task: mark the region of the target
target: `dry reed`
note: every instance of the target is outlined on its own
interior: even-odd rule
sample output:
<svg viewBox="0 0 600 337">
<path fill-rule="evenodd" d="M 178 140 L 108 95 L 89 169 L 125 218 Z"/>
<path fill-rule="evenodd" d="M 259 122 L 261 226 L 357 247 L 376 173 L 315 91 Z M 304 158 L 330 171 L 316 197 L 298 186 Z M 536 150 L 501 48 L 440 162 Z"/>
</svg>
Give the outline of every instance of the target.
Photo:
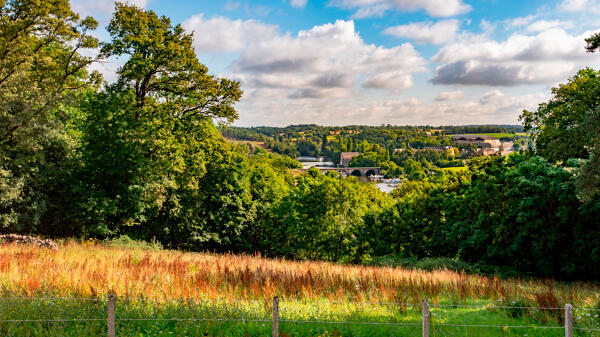
<svg viewBox="0 0 600 337">
<path fill-rule="evenodd" d="M 156 300 L 189 298 L 206 299 L 252 299 L 267 300 L 276 294 L 286 299 L 346 301 L 393 302 L 408 303 L 417 302 L 424 298 L 432 299 L 434 303 L 471 303 L 475 301 L 507 301 L 519 299 L 540 306 L 561 306 L 567 303 L 588 307 L 598 302 L 600 289 L 596 283 L 560 283 L 549 280 L 500 279 L 466 274 L 445 270 L 429 272 L 397 268 L 350 266 L 319 262 L 299 262 L 245 255 L 190 253 L 169 250 L 149 251 L 66 242 L 57 250 L 10 244 L 0 246 L 0 287 L 5 295 L 102 297 L 111 292 L 127 298 L 144 298 Z"/>
</svg>

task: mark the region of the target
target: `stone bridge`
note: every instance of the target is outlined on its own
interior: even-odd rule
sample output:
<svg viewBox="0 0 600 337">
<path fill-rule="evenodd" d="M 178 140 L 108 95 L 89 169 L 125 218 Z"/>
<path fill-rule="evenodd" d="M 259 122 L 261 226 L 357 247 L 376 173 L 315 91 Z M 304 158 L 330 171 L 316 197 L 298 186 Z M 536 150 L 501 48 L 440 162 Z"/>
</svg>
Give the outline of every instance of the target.
<svg viewBox="0 0 600 337">
<path fill-rule="evenodd" d="M 337 168 L 333 167 L 319 167 L 315 166 L 315 168 L 319 169 L 322 173 L 326 173 L 328 171 L 335 171 L 345 177 L 350 176 L 363 177 L 367 177 L 373 175 L 379 175 L 381 167 L 341 167 Z M 305 172 L 309 169 L 303 169 L 301 171 Z"/>
</svg>

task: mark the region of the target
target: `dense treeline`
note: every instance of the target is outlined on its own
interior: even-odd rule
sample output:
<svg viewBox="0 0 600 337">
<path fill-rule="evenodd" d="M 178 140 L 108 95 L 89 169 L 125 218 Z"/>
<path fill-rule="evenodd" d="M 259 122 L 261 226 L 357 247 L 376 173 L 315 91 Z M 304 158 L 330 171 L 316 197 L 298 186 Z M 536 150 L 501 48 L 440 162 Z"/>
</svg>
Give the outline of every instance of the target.
<svg viewBox="0 0 600 337">
<path fill-rule="evenodd" d="M 572 172 L 573 168 L 553 165 L 539 156 L 514 154 L 507 157 L 495 156 L 474 161 L 469 171 L 450 175 L 442 175 L 418 182 L 408 182 L 393 192 L 398 202 L 372 219 L 374 255 L 397 254 L 409 257 L 451 257 L 474 263 L 509 267 L 521 272 L 547 276 L 589 277 L 597 279 L 600 275 L 598 268 L 600 264 L 600 226 L 598 222 L 600 198 L 584 204 L 578 199 Z"/>
<path fill-rule="evenodd" d="M 466 134 L 489 133 L 506 133 L 513 134 L 519 132 L 523 132 L 524 130 L 523 126 L 509 125 L 469 125 L 465 126 L 442 126 L 438 128 L 444 130 L 445 134 Z"/>
<path fill-rule="evenodd" d="M 242 95 L 239 82 L 214 77 L 198 61 L 192 47 L 192 36 L 166 18 L 130 5 L 117 4 L 108 29 L 110 40 L 101 44 L 89 34 L 98 24 L 91 18 L 82 19 L 70 9 L 68 0 L 47 2 L 14 0 L 2 3 L 0 41 L 0 131 L 0 228 L 1 232 L 38 233 L 53 236 L 110 238 L 123 235 L 142 240 L 156 240 L 170 248 L 262 253 L 270 256 L 361 263 L 378 256 L 392 254 L 408 258 L 441 257 L 464 260 L 470 263 L 503 266 L 524 274 L 597 280 L 600 276 L 600 205 L 598 169 L 600 75 L 596 70 L 586 69 L 553 91 L 553 98 L 533 112 L 525 111 L 522 117 L 526 129 L 534 130 L 537 152 L 472 159 L 467 170 L 443 172 L 435 167 L 462 165 L 455 155 L 426 148 L 445 145 L 454 150 L 448 137 L 427 134 L 423 127 L 356 127 L 325 128 L 314 125 L 291 126 L 285 131 L 269 127 L 246 129 L 224 127 L 238 117 L 234 105 Z M 293 156 L 320 154 L 335 158 L 342 151 L 361 152 L 350 165 L 381 165 L 388 174 L 402 174 L 409 179 L 389 196 L 366 183 L 313 169 L 301 175 L 289 169 L 299 167 Z M 117 83 L 101 85 L 100 75 L 86 70 L 89 64 L 112 55 L 127 60 L 119 70 Z M 264 141 L 288 156 L 228 143 L 220 133 L 237 138 Z M 93 57 L 83 50 L 101 47 L 100 53 Z"/>
</svg>

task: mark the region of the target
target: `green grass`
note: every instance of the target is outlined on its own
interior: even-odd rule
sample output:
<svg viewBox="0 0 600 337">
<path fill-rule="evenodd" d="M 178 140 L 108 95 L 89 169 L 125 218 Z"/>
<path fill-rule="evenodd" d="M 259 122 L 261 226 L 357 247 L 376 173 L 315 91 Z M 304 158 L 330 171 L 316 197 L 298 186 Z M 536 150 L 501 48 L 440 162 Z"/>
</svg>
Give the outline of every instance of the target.
<svg viewBox="0 0 600 337">
<path fill-rule="evenodd" d="M 474 135 L 485 135 L 491 137 L 498 138 L 498 139 L 506 137 L 524 136 L 528 136 L 528 134 L 526 133 L 517 133 L 513 134 L 509 133 L 478 133 L 476 134 L 471 134 Z"/>
<path fill-rule="evenodd" d="M 266 147 L 266 146 L 263 141 L 244 140 L 240 140 L 229 138 L 225 138 L 227 142 L 238 145 L 244 145 L 249 144 L 256 148 L 258 147 L 272 153 L 272 152 L 273 151 Z"/>
<path fill-rule="evenodd" d="M 116 306 L 117 336 L 270 336 L 272 328 L 271 321 L 271 300 L 235 302 L 212 301 L 202 302 L 172 301 L 159 303 L 137 299 L 129 301 L 119 299 Z M 421 336 L 421 304 L 410 305 L 313 302 L 295 301 L 290 302 L 280 301 L 280 336 Z M 440 336 L 564 336 L 564 329 L 543 329 L 538 327 L 562 326 L 562 310 L 508 309 L 485 307 L 489 303 L 474 301 L 463 307 L 448 306 L 432 304 L 431 311 L 432 318 L 431 335 Z M 72 299 L 4 299 L 0 300 L 0 316 L 2 320 L 45 319 L 71 319 L 75 318 L 102 319 L 106 318 L 106 300 L 92 301 Z M 46 337 L 71 336 L 101 336 L 106 334 L 106 322 L 102 320 L 81 322 L 0 322 L 0 336 L 42 336 Z M 599 318 L 575 311 L 576 327 L 598 327 Z M 575 336 L 600 336 L 599 333 L 575 331 Z M 466 324 L 474 327 L 452 326 Z M 476 325 L 492 325 L 497 327 L 485 327 Z M 529 328 L 518 328 L 514 326 L 526 326 Z"/>
<path fill-rule="evenodd" d="M 468 170 L 468 167 L 464 166 L 460 167 L 448 167 L 442 168 L 442 170 L 458 172 L 459 171 L 464 171 Z"/>
</svg>

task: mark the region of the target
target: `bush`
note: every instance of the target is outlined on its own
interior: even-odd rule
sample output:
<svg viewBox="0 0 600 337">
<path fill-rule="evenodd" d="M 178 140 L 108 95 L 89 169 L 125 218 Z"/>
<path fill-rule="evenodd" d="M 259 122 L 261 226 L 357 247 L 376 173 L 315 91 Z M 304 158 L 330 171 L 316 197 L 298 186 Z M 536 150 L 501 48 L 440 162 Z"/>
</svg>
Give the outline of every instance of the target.
<svg viewBox="0 0 600 337">
<path fill-rule="evenodd" d="M 126 235 L 121 235 L 121 236 L 114 238 L 104 240 L 103 243 L 109 246 L 132 249 L 151 250 L 159 250 L 163 249 L 163 245 L 154 238 L 149 242 L 141 240 L 137 240 L 133 239 Z"/>
<path fill-rule="evenodd" d="M 425 258 L 419 259 L 415 257 L 404 257 L 397 255 L 390 254 L 382 256 L 375 256 L 364 263 L 368 265 L 376 266 L 401 267 L 407 269 L 415 269 L 428 271 L 441 270 L 448 270 L 458 272 L 464 272 L 470 274 L 477 274 L 494 276 L 498 276 L 505 278 L 523 276 L 523 274 L 518 272 L 511 268 L 493 266 L 481 264 L 471 264 L 464 261 L 448 258 Z"/>
</svg>

